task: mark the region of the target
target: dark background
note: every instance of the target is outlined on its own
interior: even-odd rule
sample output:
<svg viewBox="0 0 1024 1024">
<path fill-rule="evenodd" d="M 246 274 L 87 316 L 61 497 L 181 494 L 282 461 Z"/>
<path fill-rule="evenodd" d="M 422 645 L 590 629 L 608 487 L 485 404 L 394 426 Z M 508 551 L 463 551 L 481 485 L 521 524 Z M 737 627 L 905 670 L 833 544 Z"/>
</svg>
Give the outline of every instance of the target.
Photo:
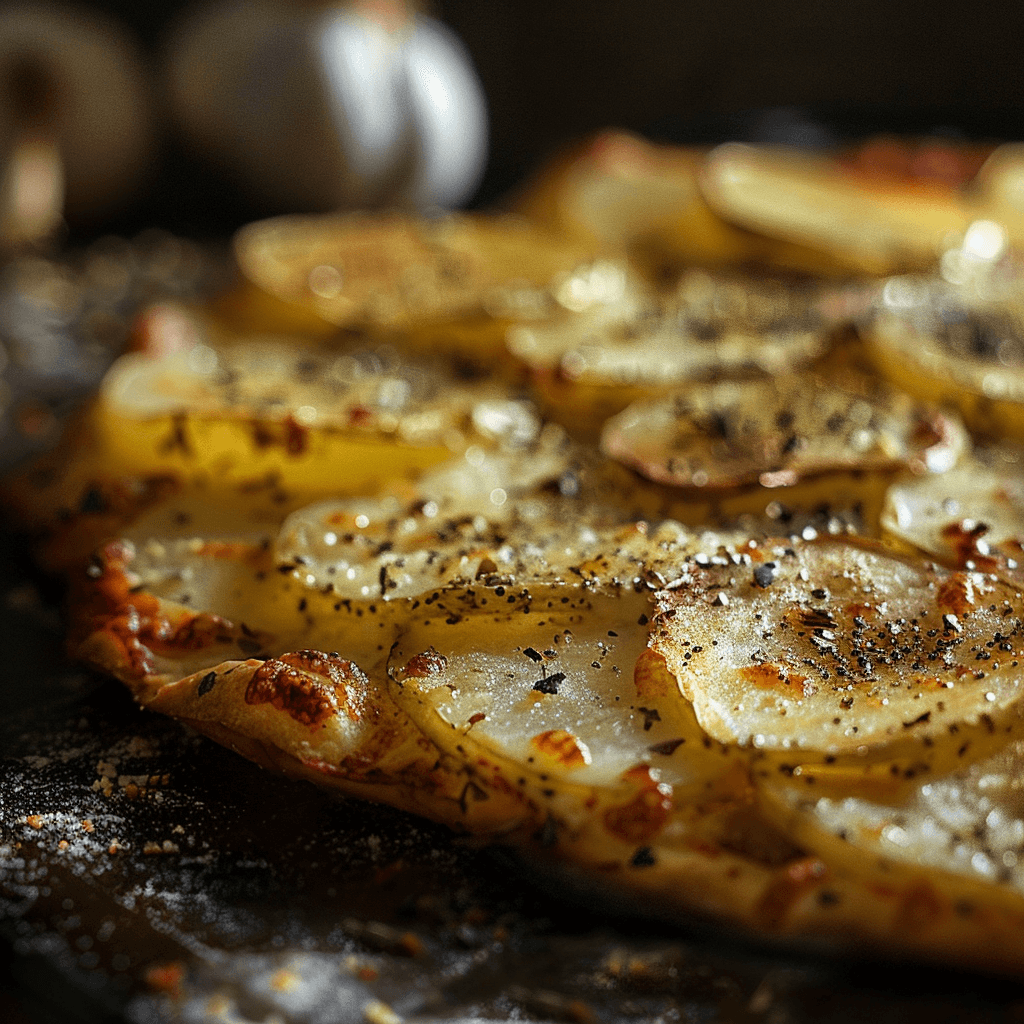
<svg viewBox="0 0 1024 1024">
<path fill-rule="evenodd" d="M 804 0 L 434 0 L 422 6 L 451 26 L 466 42 L 486 91 L 491 115 L 491 160 L 475 206 L 493 202 L 566 141 L 607 126 L 629 128 L 666 141 L 693 142 L 788 137 L 809 118 L 841 138 L 887 131 L 906 133 L 939 132 L 983 139 L 1024 138 L 1024 102 L 1020 52 L 1024 29 L 1024 5 L 1006 2 L 980 4 L 870 1 L 835 3 Z M 210 168 L 196 161 L 167 132 L 160 176 L 125 216 L 142 222 L 147 216 L 172 229 L 196 232 L 268 213 L 233 196 Z M 157 68 L 164 34 L 187 4 L 107 0 L 92 4 L 130 26 Z"/>
</svg>

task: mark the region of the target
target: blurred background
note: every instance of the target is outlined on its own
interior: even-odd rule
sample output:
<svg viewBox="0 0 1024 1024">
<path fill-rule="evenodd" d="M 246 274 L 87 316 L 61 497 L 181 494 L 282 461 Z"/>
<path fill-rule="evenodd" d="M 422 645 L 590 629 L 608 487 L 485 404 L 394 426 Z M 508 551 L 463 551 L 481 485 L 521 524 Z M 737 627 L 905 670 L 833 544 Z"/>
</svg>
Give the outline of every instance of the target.
<svg viewBox="0 0 1024 1024">
<path fill-rule="evenodd" d="M 485 154 L 466 141 L 462 176 L 443 205 L 491 205 L 564 143 L 606 126 L 631 129 L 664 141 L 710 142 L 733 138 L 815 144 L 880 132 L 945 134 L 983 140 L 1024 137 L 1018 43 L 1024 23 L 1024 7 L 1014 4 L 963 5 L 867 0 L 856 3 L 640 0 L 518 0 L 406 2 L 386 0 L 331 5 L 300 0 L 194 4 L 109 0 L 60 9 L 43 35 L 44 62 L 71 60 L 72 9 L 99 18 L 104 32 L 122 37 L 113 49 L 139 109 L 125 109 L 119 137 L 137 130 L 132 152 L 111 158 L 126 172 L 99 198 L 69 180 L 67 194 L 72 232 L 129 231 L 150 223 L 193 235 L 220 234 L 247 220 L 273 213 L 341 205 L 305 173 L 331 177 L 331 163 L 318 149 L 325 116 L 318 120 L 299 70 L 299 52 L 312 46 L 308 32 L 298 44 L 294 24 L 312 25 L 352 7 L 395 37 L 411 17 L 427 18 L 450 33 L 439 45 L 456 47 L 463 85 L 450 94 L 473 106 L 475 86 L 485 106 Z M 40 120 L 71 101 L 57 89 L 41 89 L 47 70 L 7 60 L 0 69 L 7 126 L 13 101 Z M 385 88 L 372 74 L 369 83 L 332 81 L 346 102 L 369 109 Z M 371 195 L 350 186 L 352 205 L 382 205 L 395 201 L 400 189 Z M 246 161 L 296 188 L 253 185 L 256 170 L 238 170 Z M 0 36 L 9 32 L 23 4 L 0 9 Z M 114 85 L 97 76 L 85 79 L 97 94 Z M 349 158 L 346 171 L 366 177 L 371 170 Z M 436 51 L 423 51 L 427 68 L 438 68 Z M 196 75 L 196 60 L 222 75 Z M 448 139 L 458 136 L 458 124 L 447 124 Z"/>
</svg>

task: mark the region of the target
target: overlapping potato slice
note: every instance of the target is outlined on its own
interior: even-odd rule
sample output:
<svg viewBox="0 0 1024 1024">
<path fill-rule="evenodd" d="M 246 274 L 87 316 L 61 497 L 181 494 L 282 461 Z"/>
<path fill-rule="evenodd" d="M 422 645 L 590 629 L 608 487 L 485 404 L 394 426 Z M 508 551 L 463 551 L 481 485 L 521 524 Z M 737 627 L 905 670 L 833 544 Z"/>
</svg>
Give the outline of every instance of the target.
<svg viewBox="0 0 1024 1024">
<path fill-rule="evenodd" d="M 129 354 L 118 361 L 104 380 L 96 429 L 109 466 L 199 469 L 219 478 L 260 479 L 273 470 L 286 485 L 292 477 L 311 489 L 324 490 L 323 472 L 335 472 L 331 487 L 359 490 L 382 478 L 436 463 L 470 444 L 509 438 L 520 443 L 530 440 L 539 427 L 531 409 L 491 383 L 461 380 L 444 369 L 401 360 L 392 350 L 311 351 L 270 339 L 220 348 L 200 346 L 156 360 Z M 387 449 L 389 465 L 381 466 L 382 447 Z"/>
<path fill-rule="evenodd" d="M 775 237 L 756 234 L 722 219 L 710 206 L 700 187 L 701 170 L 708 154 L 707 148 L 655 144 L 629 132 L 614 129 L 598 133 L 550 159 L 513 199 L 514 208 L 538 223 L 591 244 L 607 254 L 626 253 L 634 263 L 655 277 L 683 266 L 748 266 L 754 264 L 811 273 L 834 273 L 844 267 L 820 251 Z"/>
<path fill-rule="evenodd" d="M 211 489 L 245 487 L 275 489 L 279 503 L 290 508 L 325 494 L 370 493 L 386 481 L 400 480 L 470 448 L 513 448 L 527 444 L 541 427 L 532 406 L 496 382 L 461 378 L 453 366 L 403 360 L 391 348 L 305 348 L 280 339 L 242 341 L 228 346 L 198 345 L 156 357 L 134 352 L 121 357 L 104 379 L 99 395 L 69 435 L 65 448 L 5 483 L 7 504 L 31 532 L 53 535 L 46 560 L 57 568 L 69 564 L 160 496 L 185 484 Z"/>
<path fill-rule="evenodd" d="M 693 271 L 684 274 L 670 292 L 655 292 L 631 277 L 621 264 L 597 263 L 565 279 L 556 292 L 559 306 L 555 315 L 539 322 L 519 324 L 508 332 L 509 351 L 526 365 L 547 413 L 580 433 L 596 435 L 603 421 L 632 402 L 715 378 L 765 375 L 790 371 L 810 363 L 828 348 L 835 322 L 829 310 L 829 295 L 820 286 L 791 281 Z"/>
<path fill-rule="evenodd" d="M 995 967 L 1018 964 L 1020 955 L 1002 944 L 1020 928 L 1024 909 L 983 895 L 968 905 L 961 890 L 934 885 L 919 873 L 876 881 L 872 869 L 854 859 L 833 861 L 823 857 L 772 806 L 763 814 L 754 754 L 741 747 L 714 742 L 669 692 L 667 667 L 656 651 L 643 651 L 643 635 L 649 625 L 645 595 L 634 591 L 542 585 L 532 588 L 524 605 L 408 629 L 394 645 L 389 661 L 390 694 L 440 750 L 467 765 L 480 792 L 519 802 L 524 818 L 507 837 L 541 865 L 559 864 L 576 882 L 615 902 L 642 907 L 655 914 L 706 913 L 765 934 L 840 937 L 843 943 L 874 942 Z M 745 619 L 729 626 L 741 632 Z"/>
<path fill-rule="evenodd" d="M 745 549 L 690 562 L 680 584 L 663 594 L 651 643 L 678 681 L 680 694 L 691 702 L 702 727 L 716 740 L 767 749 L 828 756 L 868 753 L 906 738 L 921 742 L 921 757 L 933 763 L 952 749 L 952 759 L 972 753 L 947 738 L 968 728 L 983 736 L 1020 700 L 1022 681 L 1019 665 L 1024 652 L 1024 600 L 1015 587 L 982 572 L 944 570 L 932 564 L 895 555 L 877 543 L 851 537 L 824 537 L 749 545 Z"/>
<path fill-rule="evenodd" d="M 767 814 L 795 840 L 832 864 L 892 884 L 901 877 L 921 877 L 926 871 L 933 887 L 964 900 L 1004 901 L 1024 913 L 1024 799 L 1020 779 L 1024 755 L 1024 741 L 1015 738 L 993 754 L 950 774 L 925 779 L 905 788 L 897 799 L 879 800 L 877 795 L 856 786 L 829 789 L 798 774 L 787 778 L 771 771 L 756 779 Z"/>
<path fill-rule="evenodd" d="M 601 438 L 603 452 L 663 488 L 672 515 L 688 520 L 762 511 L 771 500 L 806 508 L 829 504 L 841 510 L 859 504 L 868 530 L 875 524 L 888 479 L 898 472 L 942 472 L 955 465 L 968 440 L 956 418 L 920 404 L 865 377 L 849 374 L 837 381 L 810 373 L 751 381 L 725 381 L 658 400 L 636 403 L 605 423 Z"/>
<path fill-rule="evenodd" d="M 904 392 L 957 408 L 970 428 L 986 435 L 1014 439 L 1024 436 L 1024 307 L 1020 305 L 1019 268 L 1007 260 L 992 262 L 977 259 L 976 276 L 957 286 L 937 278 L 909 277 L 893 278 L 886 283 L 872 318 L 863 328 L 868 352 L 882 373 Z"/>
<path fill-rule="evenodd" d="M 852 175 L 830 158 L 791 150 L 728 143 L 711 152 L 701 170 L 701 190 L 713 210 L 728 222 L 769 236 L 817 249 L 844 263 L 853 273 L 884 274 L 934 266 L 943 251 L 966 231 L 974 216 L 968 203 L 958 191 L 934 181 L 899 186 Z"/>
<path fill-rule="evenodd" d="M 264 519 L 264 506 L 244 491 L 236 494 L 246 512 L 222 519 L 191 492 L 175 506 L 154 510 L 121 540 L 104 545 L 81 582 L 75 609 L 76 654 L 125 680 L 142 702 L 191 724 L 259 761 L 357 793 L 366 783 L 379 787 L 367 794 L 474 831 L 515 828 L 537 815 L 516 796 L 498 799 L 470 785 L 477 769 L 435 747 L 380 689 L 388 653 L 407 630 L 465 622 L 468 633 L 489 628 L 488 603 L 516 628 L 531 614 L 530 582 L 551 585 L 581 601 L 595 588 L 628 589 L 631 616 L 647 606 L 643 573 L 659 564 L 667 576 L 690 541 L 689 532 L 671 523 L 648 531 L 645 524 L 622 523 L 609 508 L 600 512 L 565 481 L 574 465 L 563 438 L 546 434 L 529 453 L 473 455 L 425 476 L 416 492 L 324 504 L 292 514 L 278 534 Z M 644 631 L 633 621 L 632 646 L 642 650 Z"/>
<path fill-rule="evenodd" d="M 940 477 L 923 477 L 899 481 L 889 489 L 881 519 L 884 535 L 951 566 L 974 568 L 998 574 L 1018 585 L 1024 582 L 1024 475 L 1021 465 L 1021 452 L 1009 446 L 977 450 L 959 466 Z"/>
<path fill-rule="evenodd" d="M 245 276 L 272 295 L 313 311 L 326 320 L 339 325 L 368 324 L 386 327 L 405 327 L 431 321 L 448 321 L 481 311 L 510 284 L 546 285 L 551 279 L 593 256 L 593 248 L 509 215 L 453 215 L 433 220 L 400 215 L 373 217 L 349 214 L 314 217 L 283 217 L 248 225 L 236 235 L 234 249 Z"/>
</svg>

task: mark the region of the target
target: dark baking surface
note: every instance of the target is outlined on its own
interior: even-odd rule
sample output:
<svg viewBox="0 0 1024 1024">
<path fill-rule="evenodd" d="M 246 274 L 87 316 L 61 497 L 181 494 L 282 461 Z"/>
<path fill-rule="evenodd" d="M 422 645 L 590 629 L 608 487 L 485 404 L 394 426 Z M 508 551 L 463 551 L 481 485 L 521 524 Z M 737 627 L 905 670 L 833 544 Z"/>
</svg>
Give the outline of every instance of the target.
<svg viewBox="0 0 1024 1024">
<path fill-rule="evenodd" d="M 891 961 L 794 952 L 741 940 L 687 920 L 669 924 L 621 916 L 541 879 L 502 851 L 479 850 L 445 830 L 390 810 L 326 795 L 308 784 L 279 779 L 167 719 L 138 709 L 124 689 L 64 662 L 56 601 L 25 565 L 19 544 L 5 536 L 0 554 L 0 642 L 4 655 L 0 734 L 0 1019 L 7 1024 L 198 1022 L 321 1024 L 519 1020 L 591 1024 L 645 1021 L 828 1022 L 1011 1022 L 1024 1020 L 1024 987 L 1015 981 Z"/>
</svg>

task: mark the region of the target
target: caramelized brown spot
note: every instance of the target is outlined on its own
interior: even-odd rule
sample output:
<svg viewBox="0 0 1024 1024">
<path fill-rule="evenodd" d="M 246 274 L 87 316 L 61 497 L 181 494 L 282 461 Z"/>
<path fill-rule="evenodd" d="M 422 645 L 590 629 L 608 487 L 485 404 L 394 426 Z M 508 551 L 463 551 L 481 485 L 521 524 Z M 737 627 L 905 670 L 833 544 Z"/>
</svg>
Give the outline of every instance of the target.
<svg viewBox="0 0 1024 1024">
<path fill-rule="evenodd" d="M 342 707 L 352 719 L 358 720 L 362 715 L 368 681 L 363 672 L 352 662 L 319 651 L 305 650 L 283 655 L 265 662 L 255 671 L 246 689 L 245 702 L 251 705 L 269 703 L 302 724 L 312 727 L 321 725 Z"/>
<path fill-rule="evenodd" d="M 668 668 L 665 657 L 649 648 L 644 650 L 637 660 L 634 667 L 634 682 L 638 696 L 651 701 L 662 699 L 671 699 L 679 696 L 678 684 L 675 677 Z"/>
<path fill-rule="evenodd" d="M 959 616 L 969 611 L 975 605 L 975 589 L 970 577 L 963 573 L 955 573 L 942 583 L 939 588 L 937 598 L 939 609 L 943 612 L 950 612 Z"/>
<path fill-rule="evenodd" d="M 557 729 L 543 732 L 531 738 L 531 746 L 539 753 L 549 760 L 568 768 L 575 768 L 587 764 L 590 759 L 588 749 L 577 737 L 565 730 Z"/>
<path fill-rule="evenodd" d="M 796 903 L 807 893 L 821 886 L 826 876 L 826 868 L 823 862 L 813 857 L 803 857 L 789 863 L 768 887 L 759 902 L 757 910 L 758 916 L 767 927 L 777 927 L 784 922 L 792 906 Z"/>
<path fill-rule="evenodd" d="M 403 670 L 403 675 L 407 677 L 422 678 L 445 671 L 447 664 L 447 659 L 432 647 L 425 651 L 412 657 Z"/>
<path fill-rule="evenodd" d="M 773 690 L 788 694 L 795 691 L 802 697 L 809 697 L 818 690 L 808 676 L 790 671 L 786 666 L 775 663 L 764 663 L 743 667 L 739 673 L 745 680 L 760 689 Z"/>
<path fill-rule="evenodd" d="M 947 524 L 941 531 L 942 538 L 954 551 L 957 560 L 961 565 L 971 560 L 981 569 L 988 570 L 994 567 L 995 560 L 981 553 L 978 542 L 988 531 L 988 525 L 981 523 L 972 523 L 969 528 L 966 521 Z"/>
<path fill-rule="evenodd" d="M 627 803 L 610 808 L 604 813 L 603 822 L 606 830 L 616 838 L 633 845 L 642 845 L 654 838 L 663 827 L 671 812 L 673 804 L 671 786 L 658 782 L 648 765 L 638 765 L 625 773 L 623 779 L 636 785 L 639 792 Z"/>
</svg>

